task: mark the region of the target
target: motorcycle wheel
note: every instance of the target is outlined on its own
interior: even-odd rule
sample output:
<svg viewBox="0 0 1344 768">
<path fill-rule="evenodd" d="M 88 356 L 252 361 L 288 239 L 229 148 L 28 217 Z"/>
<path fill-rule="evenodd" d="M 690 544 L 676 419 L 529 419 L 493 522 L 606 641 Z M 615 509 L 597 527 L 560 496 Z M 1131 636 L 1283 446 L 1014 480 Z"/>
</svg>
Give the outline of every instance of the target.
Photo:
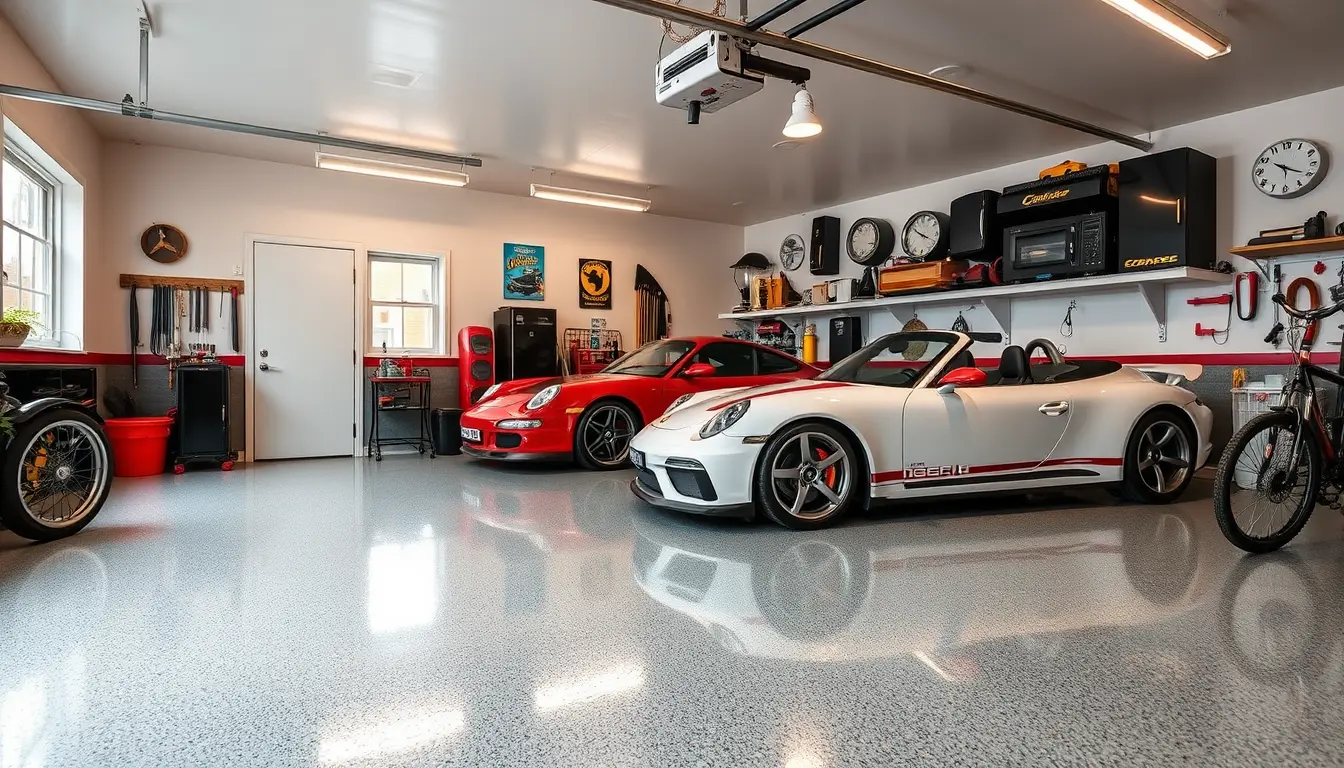
<svg viewBox="0 0 1344 768">
<path fill-rule="evenodd" d="M 0 464 L 0 520 L 17 535 L 37 541 L 49 541 L 72 535 L 90 523 L 100 510 L 109 495 L 113 477 L 112 456 L 109 442 L 100 424 L 81 410 L 58 408 L 38 415 L 17 427 Z"/>
</svg>

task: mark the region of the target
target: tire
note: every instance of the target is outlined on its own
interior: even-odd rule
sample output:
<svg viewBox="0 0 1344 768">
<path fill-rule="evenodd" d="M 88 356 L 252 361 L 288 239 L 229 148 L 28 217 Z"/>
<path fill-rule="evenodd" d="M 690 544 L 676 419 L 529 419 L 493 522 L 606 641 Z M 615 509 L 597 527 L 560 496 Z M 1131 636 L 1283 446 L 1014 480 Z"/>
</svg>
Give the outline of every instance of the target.
<svg viewBox="0 0 1344 768">
<path fill-rule="evenodd" d="M 783 533 L 792 542 L 772 557 L 766 556 L 753 563 L 751 571 L 753 594 L 760 612 L 774 629 L 792 640 L 807 642 L 825 640 L 851 625 L 860 612 L 871 589 L 872 568 L 867 548 L 851 547 L 850 542 Z M 836 534 L 818 534 L 815 536 L 832 536 Z"/>
<path fill-rule="evenodd" d="M 639 415 L 628 404 L 615 400 L 602 400 L 589 405 L 576 425 L 574 439 L 574 454 L 577 461 L 583 468 L 596 471 L 608 471 L 621 469 L 629 466 L 629 445 L 642 426 Z"/>
<path fill-rule="evenodd" d="M 831 526 L 850 512 L 862 501 L 867 480 L 864 458 L 850 439 L 832 426 L 819 422 L 802 422 L 790 426 L 777 434 L 769 441 L 757 466 L 754 487 L 758 508 L 775 523 L 795 530 L 813 530 Z M 814 478 L 800 496 L 798 487 L 809 477 Z M 802 461 L 804 444 L 811 455 L 807 462 Z"/>
<path fill-rule="evenodd" d="M 1263 472 L 1244 466 L 1242 459 L 1248 446 L 1271 430 L 1285 430 L 1294 435 L 1298 425 L 1296 415 L 1286 412 L 1272 412 L 1254 417 L 1235 434 L 1220 459 L 1214 486 L 1213 507 L 1220 528 L 1228 541 L 1247 552 L 1258 554 L 1277 550 L 1292 540 L 1307 522 L 1314 508 L 1322 474 L 1322 457 L 1316 434 L 1310 428 L 1305 431 L 1299 467 L 1305 462 L 1306 483 L 1302 500 L 1290 514 L 1284 526 L 1264 536 L 1245 532 L 1237 518 L 1233 496 L 1239 491 L 1246 492 L 1252 490 L 1243 487 L 1248 472 L 1254 476 L 1257 486 L 1264 482 Z M 1267 447 L 1268 435 L 1264 439 Z"/>
<path fill-rule="evenodd" d="M 1321 678 L 1334 637 L 1329 630 L 1329 609 L 1323 609 L 1316 599 L 1324 593 L 1308 567 L 1291 550 L 1263 557 L 1241 559 L 1224 583 L 1218 612 L 1220 632 L 1226 652 L 1241 673 L 1252 681 L 1285 689 Z M 1264 636 L 1247 638 L 1238 631 L 1253 622 Z M 1253 647 L 1246 647 L 1244 640 L 1254 641 Z"/>
<path fill-rule="evenodd" d="M 58 408 L 38 415 L 28 422 L 18 426 L 0 464 L 0 520 L 17 535 L 37 541 L 51 541 L 75 534 L 91 522 L 109 496 L 113 476 L 112 453 L 107 437 L 96 420 L 79 409 Z M 71 484 L 72 490 L 58 503 L 43 504 L 51 497 L 34 497 L 42 488 L 57 483 Z M 58 446 L 73 453 L 69 459 L 51 457 Z"/>
<path fill-rule="evenodd" d="M 1134 427 L 1126 443 L 1120 494 L 1127 501 L 1142 504 L 1169 504 L 1179 498 L 1193 479 L 1198 450 L 1196 433 L 1184 415 L 1168 409 L 1159 409 L 1143 416 Z"/>
</svg>

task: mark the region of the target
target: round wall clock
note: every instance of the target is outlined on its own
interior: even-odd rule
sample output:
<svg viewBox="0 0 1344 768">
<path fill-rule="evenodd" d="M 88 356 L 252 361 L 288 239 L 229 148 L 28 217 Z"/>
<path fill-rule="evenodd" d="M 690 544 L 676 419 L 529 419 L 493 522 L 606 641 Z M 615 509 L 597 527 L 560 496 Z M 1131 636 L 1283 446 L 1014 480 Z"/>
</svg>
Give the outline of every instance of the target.
<svg viewBox="0 0 1344 768">
<path fill-rule="evenodd" d="M 888 221 L 874 218 L 861 218 L 854 223 L 850 229 L 847 244 L 848 254 L 852 261 L 864 266 L 874 266 L 882 263 L 888 259 L 894 251 L 896 240 L 894 229 Z"/>
<path fill-rule="evenodd" d="M 176 227 L 164 224 L 153 224 L 144 231 L 140 240 L 140 245 L 143 253 L 151 259 L 164 264 L 175 262 L 185 256 L 188 248 L 188 240 L 184 233 Z"/>
<path fill-rule="evenodd" d="M 950 234 L 949 219 L 946 214 L 930 211 L 923 211 L 913 215 L 904 226 L 901 237 L 902 250 L 912 259 L 919 261 L 934 261 L 943 259 L 948 255 Z"/>
<path fill-rule="evenodd" d="M 1328 170 L 1329 158 L 1325 148 L 1313 140 L 1295 138 L 1282 140 L 1270 145 L 1259 155 L 1252 169 L 1252 181 L 1262 193 L 1277 199 L 1290 199 L 1302 196 L 1314 189 L 1324 178 Z"/>
<path fill-rule="evenodd" d="M 781 264 L 783 268 L 790 271 L 795 270 L 802 265 L 806 258 L 806 246 L 803 239 L 800 235 L 793 234 L 786 237 L 781 246 L 779 255 Z"/>
</svg>

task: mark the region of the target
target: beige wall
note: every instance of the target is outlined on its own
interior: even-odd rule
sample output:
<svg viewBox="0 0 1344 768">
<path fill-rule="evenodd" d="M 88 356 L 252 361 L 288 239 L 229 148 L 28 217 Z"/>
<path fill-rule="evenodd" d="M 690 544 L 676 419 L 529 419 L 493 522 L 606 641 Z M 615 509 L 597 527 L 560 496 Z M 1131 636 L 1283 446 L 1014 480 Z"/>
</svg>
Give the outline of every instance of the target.
<svg viewBox="0 0 1344 768">
<path fill-rule="evenodd" d="M 85 214 L 84 273 L 86 298 L 96 301 L 96 293 L 108 286 L 102 237 L 103 170 L 102 165 L 103 142 L 79 110 L 4 97 L 0 97 L 0 113 L 36 142 L 85 188 Z M 0 83 L 52 91 L 60 90 L 56 83 L 6 19 L 0 14 Z M 83 328 L 66 328 L 85 340 L 100 320 L 85 315 Z"/>
<path fill-rule="evenodd" d="M 125 352 L 128 336 L 124 293 L 114 289 L 116 272 L 159 273 L 198 277 L 232 278 L 245 259 L 245 236 L 253 234 L 359 243 L 369 250 L 411 253 L 452 253 L 448 327 L 451 338 L 464 325 L 489 324 L 493 310 L 503 304 L 501 257 L 505 241 L 546 247 L 546 302 L 518 304 L 556 308 L 561 327 L 587 327 L 590 316 L 607 317 L 609 328 L 622 331 L 627 347 L 633 343 L 635 264 L 646 266 L 670 294 L 674 334 L 717 333 L 722 329 L 714 315 L 731 307 L 734 295 L 728 266 L 741 255 L 743 228 L 370 177 L 170 148 L 111 143 L 105 145 L 106 191 L 106 251 L 110 269 L 101 290 L 90 292 L 86 311 L 90 318 L 89 350 Z M 582 310 L 578 306 L 578 260 L 596 258 L 613 261 L 613 311 Z M 138 250 L 139 233 L 153 222 L 172 223 L 189 235 L 190 251 L 184 259 L 167 267 L 148 260 Z M 208 341 L 225 345 L 228 337 L 216 329 Z"/>
</svg>

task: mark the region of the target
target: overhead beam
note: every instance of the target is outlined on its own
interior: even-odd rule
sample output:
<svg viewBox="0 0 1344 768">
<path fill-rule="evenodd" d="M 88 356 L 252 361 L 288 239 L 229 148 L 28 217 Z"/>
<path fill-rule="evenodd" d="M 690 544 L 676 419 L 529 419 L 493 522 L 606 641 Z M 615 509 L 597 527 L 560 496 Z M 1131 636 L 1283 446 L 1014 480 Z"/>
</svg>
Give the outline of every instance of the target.
<svg viewBox="0 0 1344 768">
<path fill-rule="evenodd" d="M 1144 151 L 1152 150 L 1152 143 L 1124 133 L 1023 103 L 993 95 L 967 86 L 811 42 L 792 38 L 698 10 L 673 4 L 667 0 L 593 0 L 599 3 L 682 24 L 719 31 L 750 42 L 951 95 L 995 108 L 1074 130 Z"/>
<path fill-rule="evenodd" d="M 75 108 L 88 111 L 130 116 L 159 121 L 331 147 L 410 158 L 419 160 L 475 167 L 483 166 L 480 158 L 364 141 L 322 134 L 309 133 L 157 110 L 146 107 L 127 110 L 123 104 L 62 94 L 10 85 L 0 84 L 0 96 Z"/>
</svg>

